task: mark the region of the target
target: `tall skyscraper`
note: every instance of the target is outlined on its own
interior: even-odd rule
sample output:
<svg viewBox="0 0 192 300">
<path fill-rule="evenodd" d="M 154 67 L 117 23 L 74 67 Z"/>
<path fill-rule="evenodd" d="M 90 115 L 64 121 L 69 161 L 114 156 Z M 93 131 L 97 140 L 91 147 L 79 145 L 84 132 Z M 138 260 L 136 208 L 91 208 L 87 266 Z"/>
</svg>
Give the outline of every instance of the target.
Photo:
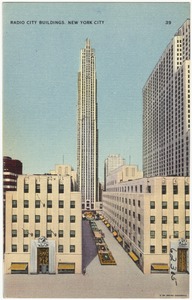
<svg viewBox="0 0 192 300">
<path fill-rule="evenodd" d="M 91 48 L 90 40 L 86 39 L 85 47 L 81 51 L 81 61 L 80 70 L 78 74 L 78 100 L 77 123 L 77 166 L 78 182 L 79 188 L 81 192 L 82 204 L 82 210 L 91 210 L 95 209 L 95 202 L 98 201 L 98 140 L 97 117 L 97 90 L 96 67 L 96 61 L 94 49 Z"/>
<path fill-rule="evenodd" d="M 189 176 L 190 155 L 189 151 L 190 109 L 190 20 L 187 20 L 179 29 L 165 50 L 148 79 L 143 89 L 143 167 L 144 177 L 161 176 Z"/>
</svg>

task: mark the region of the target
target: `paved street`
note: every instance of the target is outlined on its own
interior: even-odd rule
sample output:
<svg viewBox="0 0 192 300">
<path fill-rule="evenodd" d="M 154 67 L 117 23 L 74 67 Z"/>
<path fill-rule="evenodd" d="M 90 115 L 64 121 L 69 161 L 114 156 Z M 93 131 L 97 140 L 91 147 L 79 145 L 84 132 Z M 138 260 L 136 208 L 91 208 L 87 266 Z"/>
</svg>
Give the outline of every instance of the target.
<svg viewBox="0 0 192 300">
<path fill-rule="evenodd" d="M 83 225 L 83 239 L 85 242 L 83 250 L 85 257 L 83 261 L 83 266 L 86 266 L 86 275 L 77 274 L 49 275 L 5 275 L 4 280 L 4 297 L 13 298 L 86 298 L 169 298 L 188 298 L 189 280 L 189 275 L 185 274 L 177 274 L 177 287 L 171 279 L 170 274 L 154 274 L 144 275 L 136 266 L 127 254 L 118 243 L 106 227 L 101 221 L 96 221 L 98 226 L 105 234 L 105 240 L 114 257 L 117 264 L 116 266 L 101 266 L 97 255 L 90 229 L 87 221 Z"/>
</svg>

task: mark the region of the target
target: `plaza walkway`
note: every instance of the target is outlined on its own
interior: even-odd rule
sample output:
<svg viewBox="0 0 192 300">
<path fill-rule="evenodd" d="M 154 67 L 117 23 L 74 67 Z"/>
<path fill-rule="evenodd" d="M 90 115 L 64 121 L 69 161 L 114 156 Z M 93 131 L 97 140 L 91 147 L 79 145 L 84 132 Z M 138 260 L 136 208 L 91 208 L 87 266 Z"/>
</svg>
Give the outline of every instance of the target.
<svg viewBox="0 0 192 300">
<path fill-rule="evenodd" d="M 114 257 L 117 265 L 111 266 L 101 265 L 95 251 L 93 238 L 89 229 L 88 223 L 84 223 L 84 252 L 85 256 L 83 263 L 86 268 L 86 275 L 78 274 L 43 275 L 5 275 L 4 280 L 4 297 L 15 298 L 88 298 L 173 298 L 189 298 L 188 290 L 189 290 L 189 274 L 177 274 L 177 287 L 171 279 L 170 274 L 154 274 L 144 275 L 137 267 L 106 227 L 101 221 L 96 221 L 98 226 L 105 234 L 105 240 Z M 90 244 L 91 247 L 89 252 Z"/>
</svg>

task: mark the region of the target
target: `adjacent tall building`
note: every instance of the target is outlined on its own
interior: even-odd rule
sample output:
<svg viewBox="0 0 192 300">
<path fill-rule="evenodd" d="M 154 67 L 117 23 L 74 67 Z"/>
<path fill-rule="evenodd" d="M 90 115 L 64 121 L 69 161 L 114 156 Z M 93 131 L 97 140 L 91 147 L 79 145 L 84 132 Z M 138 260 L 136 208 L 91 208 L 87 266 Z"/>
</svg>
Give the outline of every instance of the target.
<svg viewBox="0 0 192 300">
<path fill-rule="evenodd" d="M 189 176 L 189 168 L 190 164 L 189 159 L 190 155 L 189 148 L 190 112 L 190 20 L 187 20 L 179 29 L 165 50 L 147 81 L 143 89 L 143 167 L 144 177 L 161 176 Z"/>
<path fill-rule="evenodd" d="M 125 166 L 120 167 L 109 174 L 106 180 L 106 190 L 103 194 L 103 214 L 102 218 L 117 240 L 141 270 L 145 273 L 163 272 L 178 273 L 188 273 L 190 268 L 189 257 L 190 217 L 189 139 L 190 121 L 190 23 L 188 19 L 174 36 L 159 60 L 143 89 L 143 166 L 144 178 L 134 170 L 130 170 Z M 130 173 L 135 174 L 136 178 L 130 177 Z"/>
<path fill-rule="evenodd" d="M 95 209 L 95 205 L 98 200 L 98 140 L 97 117 L 97 90 L 96 67 L 96 61 L 94 49 L 91 48 L 90 40 L 88 38 L 86 41 L 85 48 L 81 50 L 81 63 L 80 70 L 78 74 L 78 100 L 77 123 L 77 165 L 78 185 L 81 192 L 82 204 L 82 210 L 91 210 Z"/>
</svg>

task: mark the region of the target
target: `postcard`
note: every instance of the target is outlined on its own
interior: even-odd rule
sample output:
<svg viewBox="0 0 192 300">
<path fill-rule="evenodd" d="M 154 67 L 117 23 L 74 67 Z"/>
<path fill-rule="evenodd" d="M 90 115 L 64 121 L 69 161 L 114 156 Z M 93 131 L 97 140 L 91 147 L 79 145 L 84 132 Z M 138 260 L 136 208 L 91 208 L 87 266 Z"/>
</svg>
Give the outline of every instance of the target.
<svg viewBox="0 0 192 300">
<path fill-rule="evenodd" d="M 10 298 L 189 298 L 190 268 L 190 58 L 190 2 L 3 2 L 3 9 L 3 230 L 4 234 L 3 241 L 3 297 Z"/>
</svg>

